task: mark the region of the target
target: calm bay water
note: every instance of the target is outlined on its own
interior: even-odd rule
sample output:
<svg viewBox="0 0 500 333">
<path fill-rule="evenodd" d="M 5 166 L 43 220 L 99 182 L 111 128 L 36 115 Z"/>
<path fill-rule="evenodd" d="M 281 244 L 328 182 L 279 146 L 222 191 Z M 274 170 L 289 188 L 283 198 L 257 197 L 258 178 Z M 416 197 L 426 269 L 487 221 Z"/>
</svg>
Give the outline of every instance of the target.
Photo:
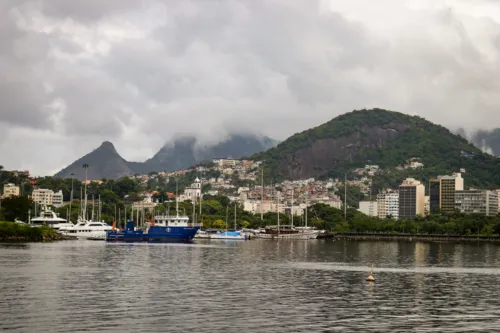
<svg viewBox="0 0 500 333">
<path fill-rule="evenodd" d="M 500 331 L 500 246 L 493 244 L 463 244 L 407 242 L 279 241 L 252 240 L 245 242 L 198 242 L 194 244 L 107 244 L 103 242 L 69 241 L 46 244 L 0 244 L 0 329 L 22 332 L 248 332 L 379 332 L 402 331 L 429 332 L 473 332 Z M 373 262 L 377 281 L 373 284 L 365 281 Z"/>
</svg>

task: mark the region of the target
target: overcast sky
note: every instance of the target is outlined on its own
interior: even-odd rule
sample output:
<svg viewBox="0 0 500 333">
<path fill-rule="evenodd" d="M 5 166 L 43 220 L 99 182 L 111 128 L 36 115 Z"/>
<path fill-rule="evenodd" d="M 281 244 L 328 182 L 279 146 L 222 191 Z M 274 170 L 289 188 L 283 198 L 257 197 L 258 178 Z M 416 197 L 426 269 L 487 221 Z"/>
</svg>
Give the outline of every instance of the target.
<svg viewBox="0 0 500 333">
<path fill-rule="evenodd" d="M 30 169 L 34 175 L 52 174 L 98 146 L 104 140 L 112 141 L 121 155 L 130 160 L 143 160 L 151 156 L 174 134 L 196 132 L 206 140 L 214 140 L 231 131 L 255 131 L 280 139 L 354 109 L 380 107 L 422 116 L 451 128 L 489 128 L 500 126 L 500 0 L 237 0 L 84 0 L 1 0 L 0 6 L 0 163 L 8 169 Z"/>
</svg>

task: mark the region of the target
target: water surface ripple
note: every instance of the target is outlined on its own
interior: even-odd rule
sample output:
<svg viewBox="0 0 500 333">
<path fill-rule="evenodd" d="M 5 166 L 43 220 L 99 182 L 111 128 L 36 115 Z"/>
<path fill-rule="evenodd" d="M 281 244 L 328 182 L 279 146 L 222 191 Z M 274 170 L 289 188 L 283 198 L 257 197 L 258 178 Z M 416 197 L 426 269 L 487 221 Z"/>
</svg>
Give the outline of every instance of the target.
<svg viewBox="0 0 500 333">
<path fill-rule="evenodd" d="M 0 329 L 21 332 L 320 332 L 397 332 L 404 331 L 427 332 L 487 332 L 500 331 L 500 289 L 497 282 L 500 274 L 500 246 L 493 244 L 462 244 L 410 242 L 280 241 L 255 240 L 246 242 L 211 241 L 188 245 L 108 244 L 101 242 L 69 241 L 46 244 L 0 244 Z M 372 264 L 375 266 L 376 283 L 369 283 L 364 280 Z"/>
</svg>

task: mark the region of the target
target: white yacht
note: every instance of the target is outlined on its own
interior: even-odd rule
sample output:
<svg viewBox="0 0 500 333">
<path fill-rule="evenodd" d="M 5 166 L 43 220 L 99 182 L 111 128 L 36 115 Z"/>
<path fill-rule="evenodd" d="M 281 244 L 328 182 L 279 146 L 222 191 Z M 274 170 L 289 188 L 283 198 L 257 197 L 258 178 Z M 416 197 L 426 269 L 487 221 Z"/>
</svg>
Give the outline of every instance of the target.
<svg viewBox="0 0 500 333">
<path fill-rule="evenodd" d="M 64 235 L 80 239 L 99 240 L 106 240 L 106 232 L 109 230 L 113 230 L 111 226 L 104 222 L 94 221 L 86 221 L 79 218 L 78 224 L 58 229 Z"/>
<path fill-rule="evenodd" d="M 43 206 L 39 217 L 34 218 L 30 220 L 30 224 L 35 227 L 39 226 L 46 225 L 54 229 L 59 230 L 60 228 L 71 227 L 74 225 L 72 223 L 68 223 L 66 219 L 61 218 L 57 216 L 57 214 L 50 209 L 45 206 Z"/>
</svg>

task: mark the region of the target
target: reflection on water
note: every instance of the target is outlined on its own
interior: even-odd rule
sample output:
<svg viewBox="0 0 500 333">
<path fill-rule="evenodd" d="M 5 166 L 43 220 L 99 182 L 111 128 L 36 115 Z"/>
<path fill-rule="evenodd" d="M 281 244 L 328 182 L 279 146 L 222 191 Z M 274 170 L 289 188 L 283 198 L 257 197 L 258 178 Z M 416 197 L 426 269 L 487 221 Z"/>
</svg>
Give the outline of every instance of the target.
<svg viewBox="0 0 500 333">
<path fill-rule="evenodd" d="M 255 240 L 246 242 L 215 241 L 192 244 L 106 244 L 102 242 L 69 241 L 50 244 L 0 245 L 0 328 L 23 332 L 76 332 L 80 331 L 121 332 L 187 332 L 312 332 L 351 331 L 370 332 L 405 331 L 432 332 L 494 331 L 500 327 L 500 290 L 496 287 L 500 268 L 500 246 L 493 244 L 451 244 L 447 243 L 320 241 L 276 241 Z M 365 280 L 372 264 L 377 282 L 368 284 Z"/>
</svg>

